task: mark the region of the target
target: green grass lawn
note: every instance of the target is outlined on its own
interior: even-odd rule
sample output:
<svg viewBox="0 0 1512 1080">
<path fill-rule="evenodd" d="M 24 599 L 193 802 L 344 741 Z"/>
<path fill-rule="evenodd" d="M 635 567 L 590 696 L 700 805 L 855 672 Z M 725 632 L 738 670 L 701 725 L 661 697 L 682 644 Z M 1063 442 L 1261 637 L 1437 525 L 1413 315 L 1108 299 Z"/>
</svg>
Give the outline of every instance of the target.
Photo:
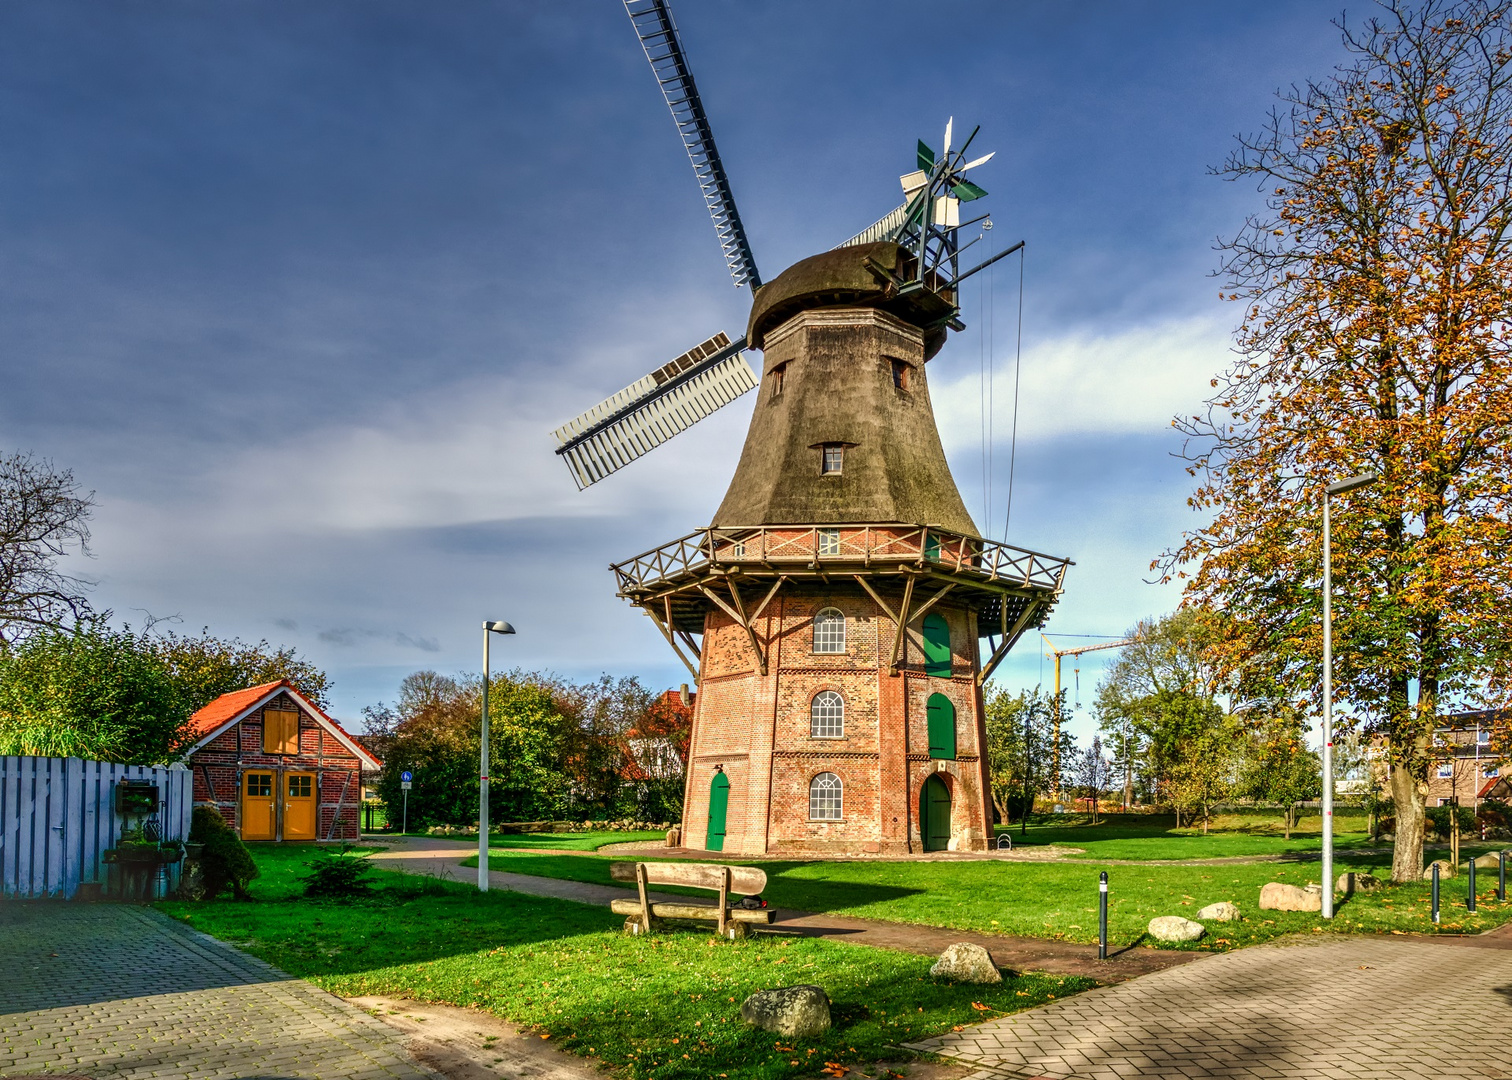
<svg viewBox="0 0 1512 1080">
<path fill-rule="evenodd" d="M 1209 935 L 1194 945 L 1169 948 L 1233 948 L 1293 933 L 1319 931 L 1325 927 L 1319 915 L 1258 910 L 1259 889 L 1270 880 L 1300 885 L 1320 880 L 1318 862 L 1208 865 L 1111 865 L 1090 861 L 1041 863 L 986 861 L 954 862 L 732 860 L 766 869 L 769 883 L 764 896 L 774 906 L 950 928 L 1091 943 L 1097 940 L 1098 871 L 1106 869 L 1110 877 L 1110 941 L 1120 945 L 1138 942 L 1154 916 L 1176 914 L 1190 917 L 1207 904 L 1226 899 L 1239 904 L 1244 919 L 1231 923 L 1208 922 Z M 1432 932 L 1428 884 L 1412 884 L 1336 900 L 1336 917 L 1328 929 L 1341 932 Z M 1478 878 L 1478 913 L 1466 911 L 1465 876 L 1443 881 L 1440 932 L 1479 932 L 1512 920 L 1512 904 L 1495 901 L 1496 872 L 1482 871 Z M 491 869 L 624 886 L 609 879 L 610 856 L 501 852 L 489 856 Z M 1389 877 L 1389 856 L 1339 855 L 1336 871 L 1353 870 Z"/>
<path fill-rule="evenodd" d="M 854 1063 L 899 1059 L 898 1044 L 1033 1006 L 1089 988 L 1089 979 L 1019 975 L 992 987 L 955 987 L 928 978 L 929 958 L 822 940 L 760 937 L 744 942 L 719 941 L 698 930 L 674 931 L 648 938 L 628 938 L 619 931 L 623 919 L 601 908 L 501 891 L 480 894 L 470 887 L 383 871 L 372 897 L 348 901 L 306 900 L 295 880 L 315 853 L 307 848 L 258 848 L 254 854 L 262 873 L 248 902 L 163 902 L 163 911 L 338 995 L 381 995 L 485 1009 L 549 1038 L 569 1051 L 602 1059 L 620 1075 L 671 1080 L 750 1080 L 817 1074 L 826 1062 Z M 756 989 L 807 982 L 821 984 L 832 997 L 835 1026 L 822 1037 L 793 1045 L 739 1021 L 739 1002 Z"/>
<path fill-rule="evenodd" d="M 490 834 L 490 848 L 524 849 L 538 848 L 577 851 L 594 851 L 611 844 L 637 842 L 664 842 L 665 833 L 640 831 L 593 831 L 592 832 L 556 833 Z M 412 832 L 404 835 L 428 839 L 449 839 L 461 844 L 477 845 L 477 836 L 432 837 L 423 832 Z"/>
<path fill-rule="evenodd" d="M 1200 827 L 1175 828 L 1171 816 L 1139 815 L 1109 816 L 1094 826 L 1081 821 L 1032 823 L 1026 831 L 1015 825 L 997 830 L 1010 836 L 1015 847 L 1055 844 L 1086 849 L 1085 853 L 1071 858 L 1137 860 L 1195 859 L 1316 852 L 1321 850 L 1321 819 L 1303 817 L 1289 839 L 1284 836 L 1279 818 L 1226 816 L 1216 823 L 1227 827 L 1203 833 Z M 1336 818 L 1335 848 L 1340 851 L 1373 846 L 1363 817 Z"/>
</svg>

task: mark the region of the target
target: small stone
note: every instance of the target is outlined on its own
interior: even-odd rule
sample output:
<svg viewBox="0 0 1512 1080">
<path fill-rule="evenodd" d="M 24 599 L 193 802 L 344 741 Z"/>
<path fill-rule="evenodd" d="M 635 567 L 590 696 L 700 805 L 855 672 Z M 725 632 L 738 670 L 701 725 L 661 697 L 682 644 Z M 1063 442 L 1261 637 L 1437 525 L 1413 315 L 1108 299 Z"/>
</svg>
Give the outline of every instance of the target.
<svg viewBox="0 0 1512 1080">
<path fill-rule="evenodd" d="M 1456 870 L 1454 864 L 1446 860 L 1434 860 L 1424 867 L 1421 880 L 1427 881 L 1432 879 L 1434 866 L 1439 867 L 1440 880 L 1455 876 Z"/>
<path fill-rule="evenodd" d="M 1336 884 L 1336 892 L 1347 895 L 1357 892 L 1369 892 L 1378 890 L 1384 887 L 1384 882 L 1372 874 L 1361 872 L 1345 872 L 1338 877 Z"/>
<path fill-rule="evenodd" d="M 745 1022 L 790 1039 L 799 1039 L 819 1034 L 831 1026 L 830 1002 L 825 990 L 815 985 L 798 985 L 790 987 L 761 990 L 749 996 L 741 1005 L 740 1016 Z"/>
<path fill-rule="evenodd" d="M 674 826 L 667 830 L 665 836 L 665 843 L 668 848 L 675 848 L 681 846 L 681 830 L 680 826 Z"/>
<path fill-rule="evenodd" d="M 1262 910 L 1271 910 L 1305 912 L 1321 912 L 1321 888 L 1302 888 L 1281 882 L 1268 882 L 1262 887 L 1259 906 Z"/>
<path fill-rule="evenodd" d="M 1159 941 L 1174 942 L 1195 941 L 1205 934 L 1205 929 L 1201 924 L 1183 917 L 1174 915 L 1157 917 L 1151 920 L 1148 926 L 1148 933 Z"/>
<path fill-rule="evenodd" d="M 946 949 L 930 970 L 931 976 L 961 983 L 992 984 L 999 983 L 1003 980 L 988 951 L 982 946 L 965 942 L 953 944 Z"/>
<path fill-rule="evenodd" d="M 1237 905 L 1231 902 L 1224 901 L 1211 904 L 1203 908 L 1197 912 L 1197 919 L 1201 920 L 1224 921 L 1237 921 L 1240 917 L 1240 911 Z"/>
</svg>

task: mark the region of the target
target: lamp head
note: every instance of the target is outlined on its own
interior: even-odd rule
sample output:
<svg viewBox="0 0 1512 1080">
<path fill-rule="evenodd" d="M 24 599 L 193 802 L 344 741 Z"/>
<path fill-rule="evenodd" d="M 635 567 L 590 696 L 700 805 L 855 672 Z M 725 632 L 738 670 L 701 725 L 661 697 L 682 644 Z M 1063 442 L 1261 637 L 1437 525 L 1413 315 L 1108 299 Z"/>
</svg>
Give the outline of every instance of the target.
<svg viewBox="0 0 1512 1080">
<path fill-rule="evenodd" d="M 1373 471 L 1368 471 L 1361 474 L 1334 482 L 1326 486 L 1326 494 L 1330 496 L 1344 493 L 1376 483 L 1380 478 L 1378 474 Z"/>
<path fill-rule="evenodd" d="M 491 621 L 483 623 L 483 628 L 487 631 L 500 634 L 515 634 L 516 632 L 512 625 L 505 621 Z"/>
</svg>

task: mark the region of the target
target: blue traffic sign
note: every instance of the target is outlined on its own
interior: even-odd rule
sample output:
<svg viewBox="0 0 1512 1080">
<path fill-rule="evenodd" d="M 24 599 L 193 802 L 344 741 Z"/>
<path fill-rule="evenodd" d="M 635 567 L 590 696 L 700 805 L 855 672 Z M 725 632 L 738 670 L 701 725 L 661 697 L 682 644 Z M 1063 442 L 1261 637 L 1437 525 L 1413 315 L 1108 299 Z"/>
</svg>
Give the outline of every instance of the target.
<svg viewBox="0 0 1512 1080">
<path fill-rule="evenodd" d="M 401 774 L 401 781 L 404 783 L 408 783 L 412 782 L 412 773 L 409 771 L 403 771 Z"/>
</svg>

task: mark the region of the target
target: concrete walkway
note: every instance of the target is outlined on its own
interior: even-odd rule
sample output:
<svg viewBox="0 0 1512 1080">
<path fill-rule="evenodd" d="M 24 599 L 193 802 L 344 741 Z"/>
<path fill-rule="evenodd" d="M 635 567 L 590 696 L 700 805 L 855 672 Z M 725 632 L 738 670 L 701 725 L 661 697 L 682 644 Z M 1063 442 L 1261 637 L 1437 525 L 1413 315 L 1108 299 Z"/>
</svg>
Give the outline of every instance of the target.
<svg viewBox="0 0 1512 1080">
<path fill-rule="evenodd" d="M 1081 994 L 1066 1000 L 909 1046 L 980 1067 L 966 1080 L 1123 1080 L 1128 1077 L 1219 1078 L 1226 1080 L 1504 1080 L 1512 1077 L 1512 947 L 1512 939 L 1499 931 L 1449 944 L 1434 940 L 1333 936 L 1281 942 L 1203 958 L 1181 968 Z"/>
<path fill-rule="evenodd" d="M 177 1080 L 308 1078 L 434 1080 L 437 1074 L 417 1064 L 405 1050 L 405 1035 L 327 993 L 146 908 L 115 904 L 5 901 L 0 908 L 0 1075 L 65 1074 L 115 1078 Z"/>
<path fill-rule="evenodd" d="M 987 948 L 999 968 L 1087 976 L 1103 982 L 1116 982 L 1189 963 L 1205 954 L 1136 947 L 1122 949 L 1103 962 L 1097 959 L 1096 946 L 1029 938 L 985 934 L 777 908 L 773 932 L 845 941 L 923 955 L 936 955 L 955 942 L 972 942 Z M 452 880 L 476 882 L 477 868 L 459 866 L 461 860 L 477 855 L 477 846 L 461 847 L 456 840 L 408 837 L 382 841 L 392 848 L 371 858 L 377 866 Z M 602 906 L 632 895 L 630 890 L 617 887 L 490 870 L 490 887 Z M 653 893 L 655 900 L 687 900 L 683 897 Z"/>
</svg>

